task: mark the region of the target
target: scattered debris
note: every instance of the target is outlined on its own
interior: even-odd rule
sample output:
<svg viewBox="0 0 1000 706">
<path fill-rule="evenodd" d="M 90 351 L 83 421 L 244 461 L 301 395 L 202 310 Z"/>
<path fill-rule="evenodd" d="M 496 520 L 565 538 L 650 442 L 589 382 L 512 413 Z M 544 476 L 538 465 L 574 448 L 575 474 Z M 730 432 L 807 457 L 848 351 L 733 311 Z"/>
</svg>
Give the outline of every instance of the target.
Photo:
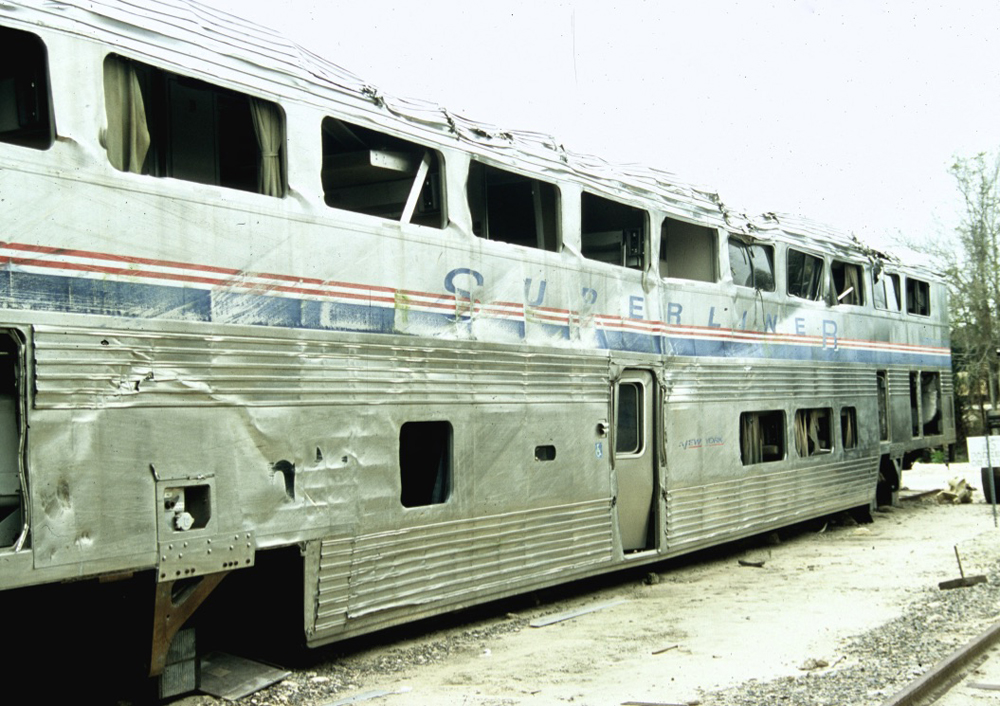
<svg viewBox="0 0 1000 706">
<path fill-rule="evenodd" d="M 970 682 L 966 685 L 970 688 L 973 688 L 982 690 L 995 691 L 1000 691 L 1000 684 L 993 683 L 975 682 Z"/>
<path fill-rule="evenodd" d="M 661 580 L 658 574 L 654 572 L 649 572 L 644 579 L 644 583 L 647 585 L 655 585 L 660 584 Z"/>
<path fill-rule="evenodd" d="M 803 664 L 798 667 L 799 670 L 806 671 L 810 671 L 825 668 L 829 666 L 828 662 L 822 659 L 808 658 Z"/>
<path fill-rule="evenodd" d="M 406 693 L 410 691 L 410 687 L 406 687 L 396 691 L 384 690 L 377 690 L 367 692 L 326 704 L 326 706 L 344 706 L 387 696 Z"/>
<path fill-rule="evenodd" d="M 200 690 L 210 695 L 229 700 L 236 700 L 283 680 L 289 676 L 291 672 L 222 652 L 214 652 L 201 657 L 201 671 Z"/>
<path fill-rule="evenodd" d="M 679 647 L 679 644 L 673 644 L 668 646 L 657 649 L 652 652 L 653 655 L 657 655 L 670 651 Z"/>
<path fill-rule="evenodd" d="M 758 561 L 753 561 L 740 559 L 738 561 L 739 565 L 744 567 L 763 568 L 765 563 L 766 562 L 762 560 Z"/>
<path fill-rule="evenodd" d="M 957 560 L 961 578 L 939 582 L 939 589 L 946 590 L 963 587 L 969 587 L 987 582 L 987 577 L 984 575 L 978 575 L 967 577 L 965 575 L 957 545 L 954 548 L 955 555 Z"/>
<path fill-rule="evenodd" d="M 566 612 L 534 620 L 529 623 L 530 627 L 535 628 L 543 627 L 570 619 L 618 605 L 627 602 L 623 599 L 584 608 Z"/>
<path fill-rule="evenodd" d="M 945 490 L 941 490 L 935 497 L 936 501 L 941 504 L 966 504 L 972 502 L 972 496 L 975 488 L 967 483 L 965 479 L 954 478 L 948 481 L 949 488 Z"/>
<path fill-rule="evenodd" d="M 765 540 L 766 544 L 773 546 L 781 545 L 782 540 L 778 532 L 771 532 L 766 536 Z"/>
</svg>

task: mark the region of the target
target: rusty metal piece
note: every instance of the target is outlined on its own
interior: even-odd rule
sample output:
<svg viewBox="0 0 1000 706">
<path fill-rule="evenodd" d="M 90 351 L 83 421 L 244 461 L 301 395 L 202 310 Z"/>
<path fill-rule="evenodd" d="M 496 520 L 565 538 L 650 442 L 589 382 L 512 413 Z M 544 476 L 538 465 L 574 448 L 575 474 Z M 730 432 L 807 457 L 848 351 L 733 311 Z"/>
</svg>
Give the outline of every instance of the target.
<svg viewBox="0 0 1000 706">
<path fill-rule="evenodd" d="M 172 641 L 177 632 L 218 585 L 230 572 L 221 572 L 203 576 L 182 591 L 175 597 L 173 591 L 176 581 L 157 583 L 156 591 L 149 677 L 153 677 L 161 675 L 166 665 L 167 655 Z"/>
</svg>

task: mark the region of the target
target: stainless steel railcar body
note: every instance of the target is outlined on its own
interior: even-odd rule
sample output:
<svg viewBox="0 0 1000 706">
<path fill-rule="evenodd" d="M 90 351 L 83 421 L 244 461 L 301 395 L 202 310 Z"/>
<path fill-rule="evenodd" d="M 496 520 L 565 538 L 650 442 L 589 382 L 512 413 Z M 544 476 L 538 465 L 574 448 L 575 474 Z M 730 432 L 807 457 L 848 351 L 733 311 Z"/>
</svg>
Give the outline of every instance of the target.
<svg viewBox="0 0 1000 706">
<path fill-rule="evenodd" d="M 161 586 L 249 569 L 261 551 L 298 545 L 305 579 L 304 626 L 311 645 L 630 564 L 650 562 L 875 500 L 879 477 L 891 487 L 904 452 L 955 441 L 946 292 L 938 277 L 869 250 L 845 235 L 787 216 L 746 217 L 729 211 L 717 195 L 655 170 L 622 169 L 567 152 L 545 136 L 495 131 L 431 105 L 394 99 L 267 31 L 189 2 L 7 2 L 0 7 L 2 38 L 30 68 L 0 73 L 0 174 L 3 464 L 0 475 L 0 589 L 105 575 L 149 572 Z"/>
</svg>

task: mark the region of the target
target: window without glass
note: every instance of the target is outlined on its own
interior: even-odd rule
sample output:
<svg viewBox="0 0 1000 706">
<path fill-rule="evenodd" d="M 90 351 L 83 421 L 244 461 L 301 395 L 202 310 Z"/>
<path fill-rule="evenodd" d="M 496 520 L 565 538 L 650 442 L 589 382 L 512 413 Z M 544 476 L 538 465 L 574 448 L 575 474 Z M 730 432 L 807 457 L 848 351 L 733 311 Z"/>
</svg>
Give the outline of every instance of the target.
<svg viewBox="0 0 1000 706">
<path fill-rule="evenodd" d="M 642 450 L 643 442 L 642 435 L 643 423 L 642 416 L 644 387 L 639 383 L 621 383 L 618 387 L 618 400 L 616 426 L 615 449 L 617 454 L 637 454 Z"/>
<path fill-rule="evenodd" d="M 445 503 L 449 499 L 452 485 L 452 425 L 445 421 L 405 422 L 400 429 L 399 446 L 399 458 L 401 489 L 400 503 L 405 507 L 414 507 Z"/>
<path fill-rule="evenodd" d="M 331 207 L 406 223 L 442 228 L 447 224 L 441 185 L 442 161 L 439 152 L 407 140 L 327 116 L 322 123 L 322 181 L 326 205 Z"/>
<path fill-rule="evenodd" d="M 469 168 L 467 192 L 469 206 L 472 217 L 474 234 L 482 238 L 551 251 L 558 251 L 558 188 L 553 184 L 517 174 L 472 160 Z"/>
<path fill-rule="evenodd" d="M 930 310 L 929 283 L 907 277 L 906 280 L 906 298 L 907 312 L 911 314 L 930 316 Z"/>
<path fill-rule="evenodd" d="M 862 267 L 856 264 L 833 260 L 831 264 L 831 271 L 837 304 L 861 306 L 865 303 L 862 284 Z"/>
<path fill-rule="evenodd" d="M 842 445 L 844 449 L 852 449 L 856 447 L 858 443 L 858 435 L 856 407 L 842 407 L 840 416 L 841 424 Z"/>
<path fill-rule="evenodd" d="M 889 440 L 888 396 L 887 375 L 887 371 L 882 370 L 877 371 L 878 403 L 879 426 L 880 432 L 880 440 L 884 441 Z"/>
<path fill-rule="evenodd" d="M 0 142 L 38 149 L 47 149 L 52 145 L 54 131 L 50 105 L 46 47 L 40 38 L 31 33 L 0 27 Z"/>
<path fill-rule="evenodd" d="M 921 372 L 920 380 L 921 410 L 920 414 L 922 426 L 922 431 L 925 436 L 941 434 L 943 432 L 942 421 L 940 378 L 939 372 Z"/>
<path fill-rule="evenodd" d="M 644 269 L 646 262 L 646 230 L 647 216 L 644 210 L 584 192 L 581 199 L 581 245 L 583 257 L 634 269 Z"/>
<path fill-rule="evenodd" d="M 114 167 L 122 171 L 181 179 L 281 197 L 285 194 L 284 135 L 284 114 L 276 104 L 165 71 L 111 54 L 104 62 L 105 100 L 108 124 L 104 140 L 109 159 Z"/>
<path fill-rule="evenodd" d="M 811 300 L 818 300 L 822 297 L 823 289 L 823 259 L 794 249 L 788 249 L 787 258 L 788 294 L 794 296 Z"/>
<path fill-rule="evenodd" d="M 882 310 L 896 311 L 900 311 L 900 296 L 901 292 L 899 275 L 887 273 L 883 270 L 874 274 L 873 298 L 875 307 Z"/>
<path fill-rule="evenodd" d="M 912 371 L 909 375 L 909 387 L 911 415 L 911 433 L 913 437 L 919 437 L 921 430 L 919 403 L 920 396 L 919 377 L 919 373 Z"/>
<path fill-rule="evenodd" d="M 795 416 L 795 444 L 799 456 L 804 457 L 827 453 L 832 450 L 832 426 L 831 422 L 832 414 L 829 408 L 797 410 Z"/>
<path fill-rule="evenodd" d="M 733 281 L 736 285 L 764 291 L 774 291 L 775 287 L 773 246 L 769 245 L 745 242 L 741 239 L 730 236 L 729 241 L 729 249 L 730 267 Z"/>
<path fill-rule="evenodd" d="M 659 276 L 707 282 L 717 281 L 716 253 L 717 229 L 692 224 L 665 217 L 661 230 Z"/>
<path fill-rule="evenodd" d="M 743 465 L 750 465 L 758 463 L 780 461 L 785 457 L 784 412 L 780 411 L 743 412 L 740 417 L 740 444 L 741 458 Z"/>
</svg>

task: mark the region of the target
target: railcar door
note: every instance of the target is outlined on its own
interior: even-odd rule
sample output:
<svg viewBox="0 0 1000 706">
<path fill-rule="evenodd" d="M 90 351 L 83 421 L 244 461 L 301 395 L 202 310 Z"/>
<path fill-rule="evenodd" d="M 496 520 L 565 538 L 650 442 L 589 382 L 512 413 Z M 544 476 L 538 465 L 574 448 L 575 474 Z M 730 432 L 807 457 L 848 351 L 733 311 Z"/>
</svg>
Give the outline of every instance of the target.
<svg viewBox="0 0 1000 706">
<path fill-rule="evenodd" d="M 626 370 L 616 384 L 615 405 L 615 464 L 618 485 L 617 510 L 622 546 L 625 551 L 643 550 L 653 546 L 652 524 L 656 461 L 655 444 L 653 439 L 654 387 L 651 372 L 642 370 Z"/>
</svg>

